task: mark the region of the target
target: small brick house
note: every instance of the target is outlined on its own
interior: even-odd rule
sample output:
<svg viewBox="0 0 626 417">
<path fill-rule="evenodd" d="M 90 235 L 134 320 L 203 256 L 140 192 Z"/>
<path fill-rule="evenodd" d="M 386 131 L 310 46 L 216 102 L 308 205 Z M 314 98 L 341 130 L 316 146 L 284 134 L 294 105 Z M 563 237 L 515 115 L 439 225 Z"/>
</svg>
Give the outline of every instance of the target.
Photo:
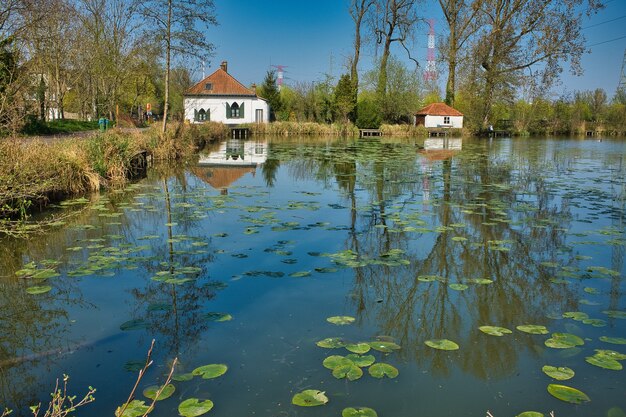
<svg viewBox="0 0 626 417">
<path fill-rule="evenodd" d="M 461 129 L 463 126 L 463 114 L 457 110 L 443 103 L 432 103 L 415 113 L 414 124 L 416 126 L 423 126 L 427 128 L 456 128 Z"/>
</svg>

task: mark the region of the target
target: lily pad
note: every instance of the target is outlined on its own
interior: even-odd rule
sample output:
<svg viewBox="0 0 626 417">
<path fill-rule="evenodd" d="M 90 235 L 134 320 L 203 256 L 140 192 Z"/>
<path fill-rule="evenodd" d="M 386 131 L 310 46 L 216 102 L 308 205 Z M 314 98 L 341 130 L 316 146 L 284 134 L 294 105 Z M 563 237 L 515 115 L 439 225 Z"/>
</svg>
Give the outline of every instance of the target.
<svg viewBox="0 0 626 417">
<path fill-rule="evenodd" d="M 331 349 L 338 348 L 342 348 L 346 346 L 346 342 L 343 339 L 334 337 L 336 338 L 327 338 L 316 342 L 316 345 L 323 348 Z"/>
<path fill-rule="evenodd" d="M 333 317 L 328 317 L 326 320 L 330 323 L 337 325 L 347 325 L 353 323 L 355 320 L 355 318 L 350 316 L 331 316 Z"/>
<path fill-rule="evenodd" d="M 449 288 L 458 291 L 463 291 L 469 288 L 469 286 L 465 284 L 455 283 L 451 283 L 453 284 L 449 284 Z"/>
<path fill-rule="evenodd" d="M 294 272 L 288 275 L 291 277 L 298 278 L 303 277 L 307 277 L 311 276 L 311 272 L 309 271 L 301 271 L 297 272 Z"/>
<path fill-rule="evenodd" d="M 332 370 L 339 367 L 344 366 L 351 365 L 353 362 L 349 359 L 343 356 L 337 355 L 332 355 L 326 358 L 325 358 L 323 362 L 323 366 L 327 368 Z"/>
<path fill-rule="evenodd" d="M 480 330 L 484 333 L 494 336 L 502 336 L 505 334 L 510 334 L 513 332 L 512 331 L 506 328 L 497 326 L 480 326 L 479 329 Z"/>
<path fill-rule="evenodd" d="M 116 409 L 115 414 L 116 417 L 140 417 L 146 414 L 150 408 L 149 406 L 146 406 L 144 401 L 134 400 L 127 405 L 123 413 L 122 414 L 122 409 L 124 409 L 124 404 Z"/>
<path fill-rule="evenodd" d="M 180 403 L 178 407 L 178 411 L 180 416 L 187 417 L 196 417 L 204 414 L 208 412 L 212 409 L 214 405 L 211 400 L 200 400 L 196 398 L 189 398 Z"/>
<path fill-rule="evenodd" d="M 308 389 L 294 395 L 292 399 L 292 404 L 305 407 L 325 405 L 328 401 L 328 398 L 323 391 Z"/>
<path fill-rule="evenodd" d="M 424 343 L 428 346 L 435 349 L 441 350 L 445 350 L 450 351 L 459 349 L 459 345 L 456 343 L 450 340 L 446 339 L 434 339 L 432 340 L 428 340 Z"/>
<path fill-rule="evenodd" d="M 585 358 L 586 362 L 595 366 L 610 370 L 622 370 L 623 368 L 621 363 L 614 359 L 604 356 L 599 355 L 595 355 L 590 357 Z"/>
<path fill-rule="evenodd" d="M 372 341 L 374 342 L 369 342 L 369 346 L 370 345 L 372 349 L 385 353 L 390 353 L 401 348 L 399 345 L 393 342 L 389 341 Z"/>
<path fill-rule="evenodd" d="M 516 327 L 517 329 L 518 330 L 526 333 L 533 334 L 541 335 L 550 333 L 549 332 L 548 330 L 545 326 L 541 325 L 521 325 Z"/>
<path fill-rule="evenodd" d="M 186 373 L 182 374 L 174 374 L 171 378 L 175 381 L 182 382 L 192 380 L 194 375 L 191 373 Z"/>
<path fill-rule="evenodd" d="M 568 333 L 553 333 L 551 338 L 545 341 L 544 344 L 548 347 L 559 349 L 565 349 L 584 345 L 584 340 L 578 336 Z"/>
<path fill-rule="evenodd" d="M 364 407 L 353 408 L 349 407 L 350 408 L 345 408 L 342 412 L 342 417 L 377 417 L 376 411 L 370 408 Z"/>
<path fill-rule="evenodd" d="M 345 358 L 350 360 L 356 365 L 362 368 L 367 367 L 371 365 L 375 362 L 375 357 L 372 355 L 364 355 L 350 354 L 345 357 Z"/>
<path fill-rule="evenodd" d="M 50 286 L 33 286 L 26 288 L 26 293 L 34 295 L 38 294 L 42 294 L 50 291 L 53 288 Z"/>
<path fill-rule="evenodd" d="M 567 367 L 556 367 L 547 365 L 542 367 L 542 370 L 544 373 L 552 378 L 559 380 L 567 380 L 572 378 L 576 374 L 573 370 Z"/>
<path fill-rule="evenodd" d="M 626 344 L 626 338 L 614 337 L 602 336 L 598 339 L 600 340 L 607 343 L 623 345 Z"/>
<path fill-rule="evenodd" d="M 547 388 L 548 392 L 556 398 L 569 403 L 579 404 L 590 401 L 590 398 L 586 394 L 579 390 L 574 388 L 562 385 L 554 384 L 550 384 Z"/>
<path fill-rule="evenodd" d="M 363 373 L 362 369 L 353 362 L 346 358 L 349 362 L 349 364 L 342 365 L 337 367 L 332 370 L 332 374 L 335 378 L 339 379 L 346 378 L 351 381 L 357 380 L 362 377 Z"/>
<path fill-rule="evenodd" d="M 601 312 L 612 318 L 621 319 L 626 319 L 626 311 L 610 310 L 606 310 Z"/>
<path fill-rule="evenodd" d="M 197 368 L 192 371 L 193 376 L 202 376 L 203 379 L 211 379 L 216 378 L 226 373 L 227 369 L 228 369 L 227 365 L 223 364 L 208 364 L 210 365 L 205 365 Z"/>
<path fill-rule="evenodd" d="M 145 320 L 141 319 L 136 319 L 125 322 L 121 325 L 120 326 L 120 330 L 125 331 L 127 331 L 145 329 L 148 327 L 148 323 Z"/>
<path fill-rule="evenodd" d="M 384 363 L 375 363 L 368 368 L 368 371 L 371 376 L 377 378 L 383 378 L 385 375 L 389 378 L 393 378 L 397 377 L 399 373 L 397 369 L 391 365 Z"/>
<path fill-rule="evenodd" d="M 345 347 L 347 350 L 353 353 L 360 354 L 367 353 L 371 348 L 371 347 L 368 343 L 362 342 L 361 343 L 351 344 L 347 344 Z"/>
<path fill-rule="evenodd" d="M 530 411 L 526 411 L 517 415 L 516 417 L 544 417 L 544 414 L 540 413 L 541 412 Z"/>
<path fill-rule="evenodd" d="M 156 385 L 148 387 L 143 391 L 143 395 L 148 398 L 153 400 L 158 401 L 164 400 L 170 397 L 175 391 L 175 385 L 169 384 L 165 386 L 156 386 Z M 158 391 L 162 389 L 161 393 L 157 396 Z"/>
</svg>

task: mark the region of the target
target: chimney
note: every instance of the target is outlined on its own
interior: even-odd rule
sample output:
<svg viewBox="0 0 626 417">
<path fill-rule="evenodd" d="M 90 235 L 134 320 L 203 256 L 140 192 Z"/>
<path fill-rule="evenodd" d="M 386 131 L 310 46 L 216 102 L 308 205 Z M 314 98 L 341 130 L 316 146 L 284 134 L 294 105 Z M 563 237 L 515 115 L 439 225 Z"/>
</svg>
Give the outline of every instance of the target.
<svg viewBox="0 0 626 417">
<path fill-rule="evenodd" d="M 252 84 L 250 89 L 256 94 L 257 94 L 257 85 L 254 83 Z"/>
<path fill-rule="evenodd" d="M 226 61 L 222 61 L 221 65 L 220 66 L 222 70 L 228 73 L 228 62 Z"/>
</svg>

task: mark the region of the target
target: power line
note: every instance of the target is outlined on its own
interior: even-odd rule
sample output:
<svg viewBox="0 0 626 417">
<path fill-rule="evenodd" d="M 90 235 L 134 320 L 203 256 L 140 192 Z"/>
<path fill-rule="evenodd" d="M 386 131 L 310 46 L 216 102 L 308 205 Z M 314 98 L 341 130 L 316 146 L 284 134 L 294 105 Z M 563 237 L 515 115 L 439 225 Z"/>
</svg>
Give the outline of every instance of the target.
<svg viewBox="0 0 626 417">
<path fill-rule="evenodd" d="M 625 18 L 626 18 L 626 15 L 624 15 L 619 17 L 605 21 L 591 25 L 583 27 L 582 30 L 589 29 L 587 28 L 592 28 L 598 26 L 608 23 Z"/>
<path fill-rule="evenodd" d="M 616 38 L 604 41 L 589 45 L 586 46 L 589 47 L 590 47 L 599 45 L 607 43 L 612 42 L 619 40 L 624 39 L 626 38 L 626 34 L 625 36 L 623 36 Z"/>
</svg>

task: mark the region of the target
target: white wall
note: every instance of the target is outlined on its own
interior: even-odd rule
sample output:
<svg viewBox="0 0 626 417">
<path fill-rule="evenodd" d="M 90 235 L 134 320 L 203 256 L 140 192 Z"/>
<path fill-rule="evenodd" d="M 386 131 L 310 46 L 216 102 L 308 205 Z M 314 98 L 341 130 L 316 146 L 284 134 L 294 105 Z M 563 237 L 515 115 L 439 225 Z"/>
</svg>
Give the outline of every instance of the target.
<svg viewBox="0 0 626 417">
<path fill-rule="evenodd" d="M 427 115 L 425 119 L 425 127 L 428 128 L 444 127 L 459 128 L 463 128 L 463 116 L 450 116 L 450 124 L 444 124 L 444 116 L 435 116 Z"/>
<path fill-rule="evenodd" d="M 203 109 L 208 112 L 210 111 L 210 121 L 221 122 L 225 124 L 234 124 L 255 123 L 256 109 L 263 109 L 263 123 L 269 122 L 269 105 L 265 100 L 252 97 L 184 97 L 185 119 L 194 124 L 194 110 L 198 110 Z M 236 102 L 240 106 L 244 103 L 244 117 L 227 119 L 226 116 L 226 103 L 231 105 Z"/>
</svg>

